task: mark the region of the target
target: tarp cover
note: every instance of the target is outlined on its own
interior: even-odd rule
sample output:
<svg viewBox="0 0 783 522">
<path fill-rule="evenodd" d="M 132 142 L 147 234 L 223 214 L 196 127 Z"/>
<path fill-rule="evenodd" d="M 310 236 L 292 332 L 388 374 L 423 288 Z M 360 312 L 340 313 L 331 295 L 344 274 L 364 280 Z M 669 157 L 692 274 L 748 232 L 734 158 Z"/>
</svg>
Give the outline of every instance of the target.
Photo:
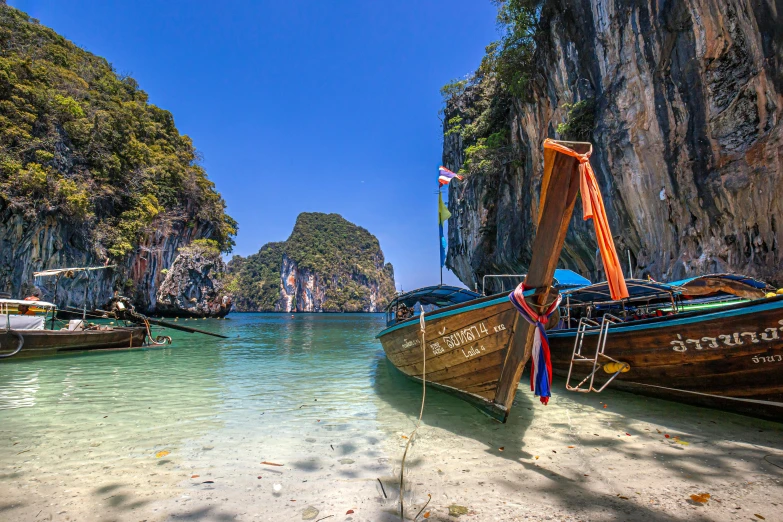
<svg viewBox="0 0 783 522">
<path fill-rule="evenodd" d="M 44 330 L 44 317 L 40 316 L 34 316 L 12 315 L 0 314 L 0 330 L 3 330 L 7 328 L 10 321 L 10 330 Z"/>
<path fill-rule="evenodd" d="M 634 279 L 625 280 L 630 299 L 651 299 L 659 297 L 666 297 L 673 293 L 680 293 L 682 288 L 673 284 Z M 607 282 L 602 282 L 588 286 L 563 292 L 564 296 L 568 296 L 572 305 L 578 303 L 608 302 L 613 301 L 610 292 L 609 286 Z"/>
<path fill-rule="evenodd" d="M 449 306 L 466 302 L 481 297 L 480 294 L 461 288 L 442 285 L 421 288 L 402 294 L 395 298 L 390 304 L 388 308 L 401 304 L 412 307 L 417 303 L 424 305 L 433 305 L 438 308 Z"/>
<path fill-rule="evenodd" d="M 774 288 L 765 282 L 744 275 L 732 274 L 711 274 L 675 281 L 668 284 L 683 287 L 685 295 L 706 295 L 718 293 L 723 293 L 737 296 L 748 299 L 754 299 L 763 298 L 768 291 L 774 291 Z"/>
<path fill-rule="evenodd" d="M 562 290 L 587 286 L 592 284 L 591 281 L 572 271 L 567 269 L 555 269 L 553 286 L 558 289 Z"/>
</svg>

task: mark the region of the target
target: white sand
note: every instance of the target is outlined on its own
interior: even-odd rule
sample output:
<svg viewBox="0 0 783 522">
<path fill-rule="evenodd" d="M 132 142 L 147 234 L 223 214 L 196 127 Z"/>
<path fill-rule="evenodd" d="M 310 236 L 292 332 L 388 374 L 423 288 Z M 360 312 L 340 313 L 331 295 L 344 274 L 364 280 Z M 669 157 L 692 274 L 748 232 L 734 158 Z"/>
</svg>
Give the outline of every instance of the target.
<svg viewBox="0 0 783 522">
<path fill-rule="evenodd" d="M 558 392 L 547 407 L 539 405 L 527 390 L 521 390 L 508 424 L 500 425 L 453 398 L 430 391 L 422 428 L 408 455 L 406 514 L 412 518 L 431 495 L 428 520 L 756 520 L 783 521 L 783 425 L 611 391 L 589 396 Z M 78 449 L 66 439 L 25 441 L 23 434 L 1 441 L 0 520 L 152 520 L 301 520 L 308 506 L 319 510 L 312 520 L 399 521 L 397 480 L 402 452 L 418 411 L 417 393 L 408 392 L 371 398 L 377 408 L 376 418 L 330 419 L 328 413 L 308 404 L 313 428 L 307 433 L 257 433 L 252 422 L 206 426 L 198 434 L 179 429 L 172 419 L 168 445 L 126 446 L 120 435 Z M 466 506 L 468 513 L 457 518 L 449 516 L 449 505 Z M 707 504 L 692 502 L 690 494 L 710 493 Z M 168 448 L 172 453 L 156 459 L 154 453 Z M 388 498 L 384 498 L 377 477 L 383 480 Z M 153 429 L 141 422 L 136 430 Z M 149 440 L 163 438 L 158 431 Z M 262 460 L 284 465 L 263 465 Z"/>
</svg>

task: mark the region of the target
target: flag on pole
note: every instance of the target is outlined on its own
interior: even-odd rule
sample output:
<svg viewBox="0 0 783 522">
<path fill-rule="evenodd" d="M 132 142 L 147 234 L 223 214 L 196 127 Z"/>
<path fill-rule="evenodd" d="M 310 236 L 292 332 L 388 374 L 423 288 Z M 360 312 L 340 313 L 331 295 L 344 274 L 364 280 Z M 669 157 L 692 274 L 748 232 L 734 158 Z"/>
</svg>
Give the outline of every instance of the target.
<svg viewBox="0 0 783 522">
<path fill-rule="evenodd" d="M 463 177 L 457 174 L 442 166 L 439 166 L 439 175 L 438 180 L 440 186 L 446 185 L 455 177 L 460 180 L 463 180 Z"/>
<path fill-rule="evenodd" d="M 443 224 L 451 215 L 451 214 L 443 201 L 441 193 L 439 191 L 438 210 L 439 233 L 440 237 L 440 255 L 441 267 L 445 265 L 447 246 L 447 240 L 444 236 L 444 231 Z"/>
</svg>

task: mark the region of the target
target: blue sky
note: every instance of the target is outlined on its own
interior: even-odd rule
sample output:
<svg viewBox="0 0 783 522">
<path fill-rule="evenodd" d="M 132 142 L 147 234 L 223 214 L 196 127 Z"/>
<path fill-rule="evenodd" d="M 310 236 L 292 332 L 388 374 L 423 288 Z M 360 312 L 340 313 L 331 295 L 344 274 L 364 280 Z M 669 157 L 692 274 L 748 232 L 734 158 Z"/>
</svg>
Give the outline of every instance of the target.
<svg viewBox="0 0 783 522">
<path fill-rule="evenodd" d="M 211 1 L 152 1 L 9 0 L 9 4 L 22 10 L 89 51 L 108 59 L 118 72 L 132 75 L 149 95 L 150 102 L 172 112 L 180 132 L 190 135 L 203 157 L 203 165 L 228 204 L 228 211 L 241 225 L 234 254 L 249 255 L 268 241 L 286 240 L 300 211 L 336 212 L 378 236 L 387 261 L 394 263 L 397 285 L 406 289 L 438 283 L 439 262 L 435 189 L 442 144 L 439 88 L 453 78 L 465 76 L 478 66 L 486 45 L 497 38 L 494 7 L 489 0 L 393 1 L 358 0 L 269 2 L 241 0 L 222 3 Z M 458 282 L 449 272 L 444 281 Z"/>
</svg>

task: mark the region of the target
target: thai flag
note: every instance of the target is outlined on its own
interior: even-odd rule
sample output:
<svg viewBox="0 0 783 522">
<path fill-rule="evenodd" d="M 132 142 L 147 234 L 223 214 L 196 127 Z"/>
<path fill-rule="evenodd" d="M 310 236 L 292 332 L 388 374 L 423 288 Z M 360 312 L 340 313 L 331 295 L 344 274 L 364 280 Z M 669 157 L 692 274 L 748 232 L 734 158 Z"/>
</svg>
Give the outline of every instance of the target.
<svg viewBox="0 0 783 522">
<path fill-rule="evenodd" d="M 463 177 L 457 174 L 442 166 L 439 166 L 439 175 L 438 179 L 440 186 L 446 185 L 455 177 L 460 180 L 464 179 Z"/>
</svg>

